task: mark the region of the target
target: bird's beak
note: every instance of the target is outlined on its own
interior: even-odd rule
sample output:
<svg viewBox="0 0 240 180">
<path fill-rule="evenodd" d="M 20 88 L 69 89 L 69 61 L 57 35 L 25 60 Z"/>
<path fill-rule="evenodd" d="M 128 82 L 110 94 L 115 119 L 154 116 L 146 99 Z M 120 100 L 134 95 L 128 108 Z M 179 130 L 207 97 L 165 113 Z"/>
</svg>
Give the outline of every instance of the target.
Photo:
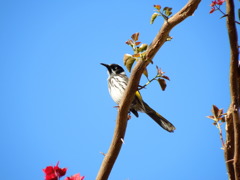
<svg viewBox="0 0 240 180">
<path fill-rule="evenodd" d="M 107 68 L 110 66 L 108 64 L 100 63 L 102 65 L 106 67 Z"/>
<path fill-rule="evenodd" d="M 111 73 L 111 69 L 109 65 L 108 64 L 100 63 L 102 65 L 106 67 L 108 71 L 109 76 Z"/>
</svg>

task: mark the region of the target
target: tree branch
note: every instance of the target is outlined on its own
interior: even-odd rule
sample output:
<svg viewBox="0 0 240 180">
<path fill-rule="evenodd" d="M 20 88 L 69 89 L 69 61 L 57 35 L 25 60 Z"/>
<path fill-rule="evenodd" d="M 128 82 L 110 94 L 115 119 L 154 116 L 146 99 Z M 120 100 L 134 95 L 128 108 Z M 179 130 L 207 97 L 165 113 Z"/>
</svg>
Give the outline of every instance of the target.
<svg viewBox="0 0 240 180">
<path fill-rule="evenodd" d="M 96 179 L 97 180 L 107 180 L 120 151 L 122 144 L 122 139 L 124 139 L 125 132 L 127 127 L 127 117 L 129 109 L 138 87 L 141 76 L 144 70 L 149 63 L 151 59 L 153 59 L 155 55 L 163 44 L 164 44 L 172 28 L 193 14 L 193 13 L 197 8 L 201 0 L 189 0 L 187 4 L 177 13 L 166 21 L 164 23 L 162 27 L 149 47 L 146 53 L 146 60 L 139 60 L 136 65 L 133 69 L 126 89 L 120 104 L 119 105 L 119 111 L 117 116 L 116 125 L 112 142 L 108 151 L 104 158 Z"/>
<path fill-rule="evenodd" d="M 233 162 L 234 156 L 234 139 L 233 122 L 232 113 L 231 107 L 230 107 L 227 114 L 226 119 L 226 140 L 224 149 L 225 159 L 227 169 L 229 178 L 229 180 L 234 180 L 235 178 Z"/>
<path fill-rule="evenodd" d="M 240 80 L 239 74 L 238 55 L 239 57 L 238 50 L 238 40 L 236 27 L 235 23 L 234 4 L 233 0 L 226 0 L 227 28 L 229 37 L 230 47 L 230 82 L 231 104 L 231 108 L 230 108 L 233 120 L 233 128 L 227 130 L 233 132 L 227 132 L 227 134 L 235 134 L 230 138 L 234 138 L 234 155 L 233 160 L 234 176 L 236 180 L 240 179 L 240 106 L 239 108 L 240 102 L 240 91 L 239 78 Z M 230 176 L 233 177 L 233 175 Z"/>
</svg>

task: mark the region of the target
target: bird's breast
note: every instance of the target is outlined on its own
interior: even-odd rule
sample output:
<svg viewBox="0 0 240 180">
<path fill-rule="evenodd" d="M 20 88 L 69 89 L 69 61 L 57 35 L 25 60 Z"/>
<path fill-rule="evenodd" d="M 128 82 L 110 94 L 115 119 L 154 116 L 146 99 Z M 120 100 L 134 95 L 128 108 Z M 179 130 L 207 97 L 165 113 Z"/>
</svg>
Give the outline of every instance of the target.
<svg viewBox="0 0 240 180">
<path fill-rule="evenodd" d="M 113 76 L 108 79 L 108 86 L 109 92 L 113 100 L 118 104 L 119 104 L 122 98 L 122 97 L 127 85 L 127 79 L 121 76 Z"/>
</svg>

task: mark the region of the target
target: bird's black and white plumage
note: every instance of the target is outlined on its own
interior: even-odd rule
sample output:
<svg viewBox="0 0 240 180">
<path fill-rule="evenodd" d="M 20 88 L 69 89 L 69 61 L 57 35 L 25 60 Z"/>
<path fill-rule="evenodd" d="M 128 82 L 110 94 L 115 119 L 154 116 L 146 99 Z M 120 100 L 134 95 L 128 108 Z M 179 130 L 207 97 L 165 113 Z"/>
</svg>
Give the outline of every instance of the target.
<svg viewBox="0 0 240 180">
<path fill-rule="evenodd" d="M 102 63 L 100 64 L 104 66 L 107 68 L 108 72 L 108 89 L 111 96 L 114 101 L 118 104 L 119 104 L 122 98 L 124 92 L 126 88 L 128 82 L 128 78 L 125 73 L 123 68 L 117 64 L 106 64 Z M 140 97 L 140 93 L 137 91 L 134 99 L 130 108 L 130 110 L 137 118 L 138 116 L 138 112 L 142 112 L 147 114 L 149 116 L 158 124 L 164 129 L 172 133 L 175 129 L 174 125 L 173 125 L 167 120 L 162 116 L 154 110 L 146 103 L 140 98 L 136 95 L 138 94 Z"/>
</svg>

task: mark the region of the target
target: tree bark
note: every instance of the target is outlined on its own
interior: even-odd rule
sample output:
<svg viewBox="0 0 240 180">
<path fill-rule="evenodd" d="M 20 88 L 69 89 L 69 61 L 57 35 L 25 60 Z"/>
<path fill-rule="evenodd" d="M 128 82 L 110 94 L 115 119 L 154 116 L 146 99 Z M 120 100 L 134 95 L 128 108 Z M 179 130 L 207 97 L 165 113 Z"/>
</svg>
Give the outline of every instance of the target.
<svg viewBox="0 0 240 180">
<path fill-rule="evenodd" d="M 227 128 L 226 132 L 227 138 L 227 143 L 230 143 L 225 149 L 225 153 L 226 163 L 230 180 L 240 180 L 240 106 L 239 108 L 240 102 L 240 79 L 239 64 L 238 60 L 239 56 L 238 47 L 238 40 L 235 20 L 234 7 L 234 0 L 226 0 L 227 27 L 230 45 L 230 88 L 231 104 L 228 113 L 230 118 L 227 118 Z"/>
</svg>

